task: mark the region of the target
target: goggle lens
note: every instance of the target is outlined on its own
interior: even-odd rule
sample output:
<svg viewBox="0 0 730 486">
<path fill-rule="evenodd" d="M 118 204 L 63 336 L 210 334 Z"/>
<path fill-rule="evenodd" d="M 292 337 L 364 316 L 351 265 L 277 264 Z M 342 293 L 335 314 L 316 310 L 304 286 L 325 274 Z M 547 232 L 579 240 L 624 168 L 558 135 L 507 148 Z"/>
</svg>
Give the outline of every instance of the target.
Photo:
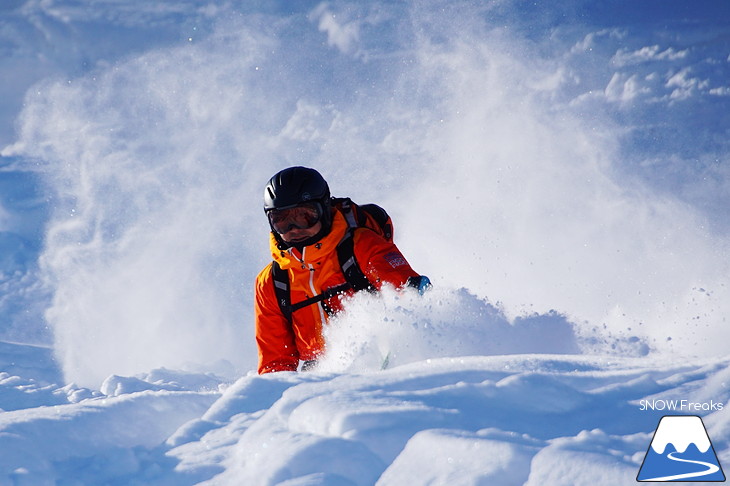
<svg viewBox="0 0 730 486">
<path fill-rule="evenodd" d="M 280 234 L 286 233 L 292 229 L 311 229 L 320 219 L 321 215 L 318 205 L 311 203 L 308 203 L 290 208 L 277 210 L 275 209 L 268 212 L 268 217 L 273 229 Z"/>
</svg>

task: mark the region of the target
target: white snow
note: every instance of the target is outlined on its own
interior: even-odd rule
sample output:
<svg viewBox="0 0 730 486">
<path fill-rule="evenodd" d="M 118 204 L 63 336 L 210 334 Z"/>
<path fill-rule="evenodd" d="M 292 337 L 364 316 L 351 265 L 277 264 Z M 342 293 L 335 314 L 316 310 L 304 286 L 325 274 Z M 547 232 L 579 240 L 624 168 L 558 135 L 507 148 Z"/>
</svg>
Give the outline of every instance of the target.
<svg viewBox="0 0 730 486">
<path fill-rule="evenodd" d="M 115 378 L 114 396 L 96 393 L 72 404 L 63 399 L 83 390 L 53 388 L 54 401 L 44 389 L 19 380 L 2 380 L 1 405 L 7 407 L 12 392 L 26 394 L 37 406 L 0 413 L 0 432 L 3 454 L 0 458 L 0 484 L 46 484 L 73 479 L 82 484 L 354 484 L 358 485 L 439 484 L 628 484 L 636 475 L 662 412 L 641 411 L 638 402 L 644 398 L 682 396 L 693 398 L 709 393 L 725 404 L 730 398 L 728 386 L 702 386 L 728 377 L 730 359 L 658 363 L 656 359 L 607 356 L 533 354 L 425 359 L 382 371 L 285 373 L 258 376 L 250 373 L 232 382 L 216 382 L 209 376 L 160 370 L 135 380 Z M 728 458 L 728 413 L 726 409 L 704 417 L 721 461 Z"/>
<path fill-rule="evenodd" d="M 689 9 L 637 4 L 622 8 L 581 0 L 571 9 L 527 2 L 233 2 L 217 5 L 201 0 L 164 3 L 16 0 L 0 7 L 0 321 L 0 486 L 21 485 L 500 485 L 552 486 L 633 484 L 662 415 L 701 415 L 721 465 L 730 464 L 730 283 L 728 102 L 727 5 L 701 1 Z M 326 330 L 327 353 L 313 372 L 257 375 L 252 319 L 253 278 L 269 259 L 260 190 L 274 171 L 294 163 L 315 166 L 328 178 L 334 194 L 384 205 L 394 218 L 396 241 L 414 267 L 431 278 L 435 287 L 425 295 L 388 289 L 377 296 L 357 295 Z"/>
</svg>

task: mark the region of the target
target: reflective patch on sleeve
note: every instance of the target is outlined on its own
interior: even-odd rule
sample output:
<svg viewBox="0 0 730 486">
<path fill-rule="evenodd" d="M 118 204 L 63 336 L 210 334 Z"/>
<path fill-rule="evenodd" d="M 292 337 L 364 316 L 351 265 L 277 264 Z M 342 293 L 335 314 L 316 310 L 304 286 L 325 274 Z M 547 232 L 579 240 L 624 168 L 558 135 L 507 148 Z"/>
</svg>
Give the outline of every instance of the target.
<svg viewBox="0 0 730 486">
<path fill-rule="evenodd" d="M 390 252 L 384 256 L 387 262 L 394 268 L 402 266 L 407 265 L 407 262 L 403 256 L 398 252 Z"/>
</svg>

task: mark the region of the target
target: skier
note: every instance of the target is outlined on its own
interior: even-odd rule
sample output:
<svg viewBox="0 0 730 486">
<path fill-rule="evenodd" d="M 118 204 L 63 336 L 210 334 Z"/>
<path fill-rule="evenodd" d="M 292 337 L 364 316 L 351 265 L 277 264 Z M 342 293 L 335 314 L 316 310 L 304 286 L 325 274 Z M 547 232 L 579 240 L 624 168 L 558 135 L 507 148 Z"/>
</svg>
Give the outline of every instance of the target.
<svg viewBox="0 0 730 486">
<path fill-rule="evenodd" d="M 264 209 L 271 228 L 270 245 L 273 261 L 258 274 L 255 286 L 255 328 L 259 355 L 258 372 L 295 371 L 312 369 L 324 351 L 323 328 L 329 317 L 342 309 L 342 298 L 360 290 L 378 291 L 386 283 L 396 288 L 413 287 L 422 293 L 431 286 L 429 279 L 415 272 L 392 241 L 392 227 L 386 212 L 376 205 L 357 206 L 348 199 L 332 198 L 327 183 L 317 170 L 303 167 L 290 167 L 275 174 L 266 185 L 264 193 Z"/>
</svg>

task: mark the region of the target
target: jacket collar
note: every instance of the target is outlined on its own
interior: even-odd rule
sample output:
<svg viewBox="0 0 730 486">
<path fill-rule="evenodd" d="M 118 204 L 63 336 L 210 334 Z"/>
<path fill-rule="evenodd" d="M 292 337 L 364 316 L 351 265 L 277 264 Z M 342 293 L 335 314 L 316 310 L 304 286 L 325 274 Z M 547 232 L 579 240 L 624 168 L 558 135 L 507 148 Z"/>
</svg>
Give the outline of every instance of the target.
<svg viewBox="0 0 730 486">
<path fill-rule="evenodd" d="M 325 236 L 315 243 L 304 247 L 301 252 L 295 248 L 290 248 L 282 250 L 278 247 L 278 243 L 274 234 L 270 232 L 270 248 L 273 258 L 279 265 L 283 269 L 315 263 L 320 260 L 331 257 L 331 253 L 336 251 L 336 247 L 345 235 L 348 225 L 344 217 L 339 210 L 335 210 L 330 232 Z"/>
</svg>

